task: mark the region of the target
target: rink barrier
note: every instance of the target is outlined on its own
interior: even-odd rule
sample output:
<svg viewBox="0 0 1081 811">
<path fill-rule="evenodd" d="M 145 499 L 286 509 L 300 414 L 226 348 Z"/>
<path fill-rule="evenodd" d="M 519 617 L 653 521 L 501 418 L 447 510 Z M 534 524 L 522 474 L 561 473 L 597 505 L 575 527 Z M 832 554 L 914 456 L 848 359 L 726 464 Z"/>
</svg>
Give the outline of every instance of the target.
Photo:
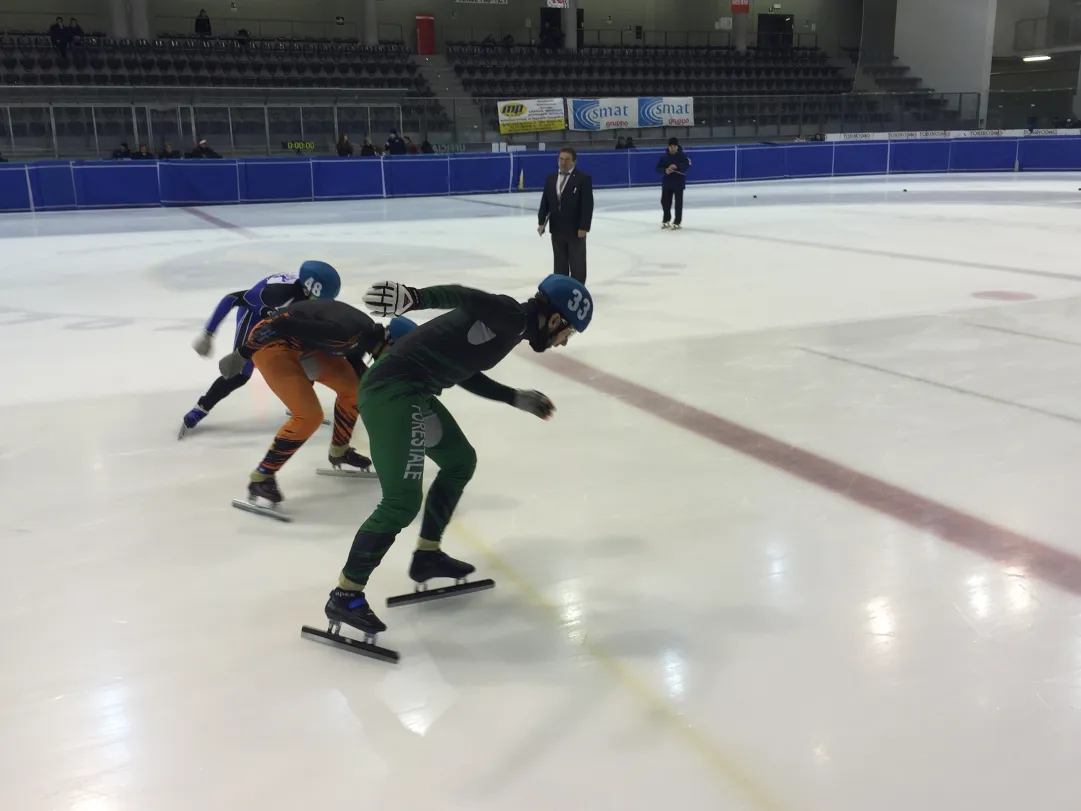
<svg viewBox="0 0 1081 811">
<path fill-rule="evenodd" d="M 373 199 L 540 190 L 557 163 L 555 151 L 399 156 L 374 158 L 287 158 L 162 161 L 56 161 L 0 165 L 0 211 L 7 212 Z M 687 148 L 692 165 L 687 181 L 692 184 L 920 173 L 1044 171 L 1081 171 L 1081 137 L 989 138 L 847 141 Z M 639 151 L 582 151 L 577 166 L 592 176 L 596 188 L 623 188 L 660 185 L 660 177 L 655 168 L 661 148 Z"/>
</svg>

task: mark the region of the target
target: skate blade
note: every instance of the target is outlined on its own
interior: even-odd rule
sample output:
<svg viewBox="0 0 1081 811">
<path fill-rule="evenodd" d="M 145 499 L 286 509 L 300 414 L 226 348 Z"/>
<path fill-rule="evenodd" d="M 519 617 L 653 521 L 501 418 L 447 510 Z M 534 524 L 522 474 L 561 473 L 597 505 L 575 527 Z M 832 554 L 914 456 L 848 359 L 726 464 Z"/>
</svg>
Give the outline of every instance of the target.
<svg viewBox="0 0 1081 811">
<path fill-rule="evenodd" d="M 373 469 L 362 470 L 326 468 L 321 468 L 316 470 L 317 475 L 357 479 L 378 479 L 378 474 Z"/>
<path fill-rule="evenodd" d="M 394 607 L 441 599 L 454 595 L 463 594 L 495 588 L 495 581 L 491 579 L 483 579 L 478 581 L 468 582 L 461 582 L 451 586 L 432 589 L 421 588 L 413 593 L 389 597 L 387 601 L 387 607 Z"/>
<path fill-rule="evenodd" d="M 232 506 L 240 510 L 270 518 L 284 522 L 290 522 L 293 520 L 291 516 L 284 512 L 279 508 L 265 507 L 261 505 L 252 503 L 243 499 L 232 499 Z"/>
<path fill-rule="evenodd" d="M 369 642 L 364 642 L 325 630 L 321 630 L 310 626 L 302 626 L 301 633 L 302 638 L 339 648 L 361 655 L 390 663 L 398 663 L 401 655 L 396 651 L 373 644 Z"/>
</svg>

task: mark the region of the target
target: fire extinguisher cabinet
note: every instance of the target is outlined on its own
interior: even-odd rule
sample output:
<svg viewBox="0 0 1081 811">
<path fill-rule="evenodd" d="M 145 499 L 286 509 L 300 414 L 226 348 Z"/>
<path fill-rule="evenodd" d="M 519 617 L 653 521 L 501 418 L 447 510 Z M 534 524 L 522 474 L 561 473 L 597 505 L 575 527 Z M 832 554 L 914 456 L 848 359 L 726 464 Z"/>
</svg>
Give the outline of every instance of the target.
<svg viewBox="0 0 1081 811">
<path fill-rule="evenodd" d="M 433 15 L 421 14 L 416 14 L 416 23 L 417 51 L 418 55 L 433 55 L 435 52 L 435 36 L 434 29 L 435 19 Z"/>
</svg>

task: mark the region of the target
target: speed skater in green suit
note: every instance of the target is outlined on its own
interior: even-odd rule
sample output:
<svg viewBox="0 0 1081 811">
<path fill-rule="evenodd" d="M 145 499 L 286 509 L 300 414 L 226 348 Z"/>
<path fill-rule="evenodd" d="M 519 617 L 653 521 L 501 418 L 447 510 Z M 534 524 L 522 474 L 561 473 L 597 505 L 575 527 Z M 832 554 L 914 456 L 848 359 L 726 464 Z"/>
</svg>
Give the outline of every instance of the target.
<svg viewBox="0 0 1081 811">
<path fill-rule="evenodd" d="M 547 420 L 556 409 L 541 392 L 511 389 L 483 375 L 525 340 L 536 353 L 565 345 L 573 334 L 586 330 L 593 316 L 593 302 L 586 286 L 568 276 L 550 275 L 540 284 L 537 293 L 526 302 L 457 285 L 443 285 L 417 289 L 390 280 L 373 285 L 363 298 L 372 314 L 399 317 L 410 311 L 428 309 L 450 310 L 398 338 L 364 376 L 358 390 L 358 409 L 370 440 L 370 454 L 383 491 L 380 503 L 356 533 L 345 565 L 324 609 L 329 620 L 374 635 L 387 628 L 371 609 L 363 593 L 368 581 L 401 530 L 409 525 L 424 506 L 420 535 L 409 573 L 418 584 L 435 577 L 462 579 L 474 571 L 473 565 L 453 559 L 440 549 L 441 537 L 476 466 L 476 452 L 437 395 L 454 384 L 485 398 L 503 402 Z M 425 455 L 440 468 L 425 498 L 422 484 Z"/>
</svg>

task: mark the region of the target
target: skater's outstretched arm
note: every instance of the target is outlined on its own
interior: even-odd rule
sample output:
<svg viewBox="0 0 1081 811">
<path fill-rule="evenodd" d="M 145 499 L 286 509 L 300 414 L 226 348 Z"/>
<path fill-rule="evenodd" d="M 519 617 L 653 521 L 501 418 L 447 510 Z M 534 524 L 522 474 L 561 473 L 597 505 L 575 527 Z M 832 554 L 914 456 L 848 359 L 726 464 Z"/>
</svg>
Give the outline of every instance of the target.
<svg viewBox="0 0 1081 811">
<path fill-rule="evenodd" d="M 381 316 L 402 315 L 413 310 L 432 309 L 459 309 L 486 325 L 492 331 L 498 333 L 512 332 L 519 333 L 524 330 L 526 323 L 526 310 L 518 301 L 506 295 L 498 295 L 459 285 L 440 285 L 417 289 L 397 282 L 383 281 L 370 287 L 363 298 L 368 309 Z"/>
<path fill-rule="evenodd" d="M 461 388 L 482 398 L 513 405 L 516 390 L 492 379 L 479 372 L 457 384 Z"/>
<path fill-rule="evenodd" d="M 520 331 L 525 325 L 525 310 L 519 302 L 509 296 L 491 293 L 459 285 L 440 285 L 420 289 L 420 309 L 460 309 L 477 319 L 482 321 L 495 331 L 509 330 Z"/>
<path fill-rule="evenodd" d="M 209 335 L 214 335 L 221 323 L 231 310 L 243 301 L 245 295 L 245 291 L 237 291 L 228 294 L 221 299 L 217 306 L 204 327 L 204 332 Z"/>
<path fill-rule="evenodd" d="M 556 411 L 553 403 L 544 395 L 537 391 L 517 390 L 497 382 L 482 373 L 479 372 L 456 385 L 480 397 L 508 404 L 543 419 L 547 419 Z"/>
</svg>

